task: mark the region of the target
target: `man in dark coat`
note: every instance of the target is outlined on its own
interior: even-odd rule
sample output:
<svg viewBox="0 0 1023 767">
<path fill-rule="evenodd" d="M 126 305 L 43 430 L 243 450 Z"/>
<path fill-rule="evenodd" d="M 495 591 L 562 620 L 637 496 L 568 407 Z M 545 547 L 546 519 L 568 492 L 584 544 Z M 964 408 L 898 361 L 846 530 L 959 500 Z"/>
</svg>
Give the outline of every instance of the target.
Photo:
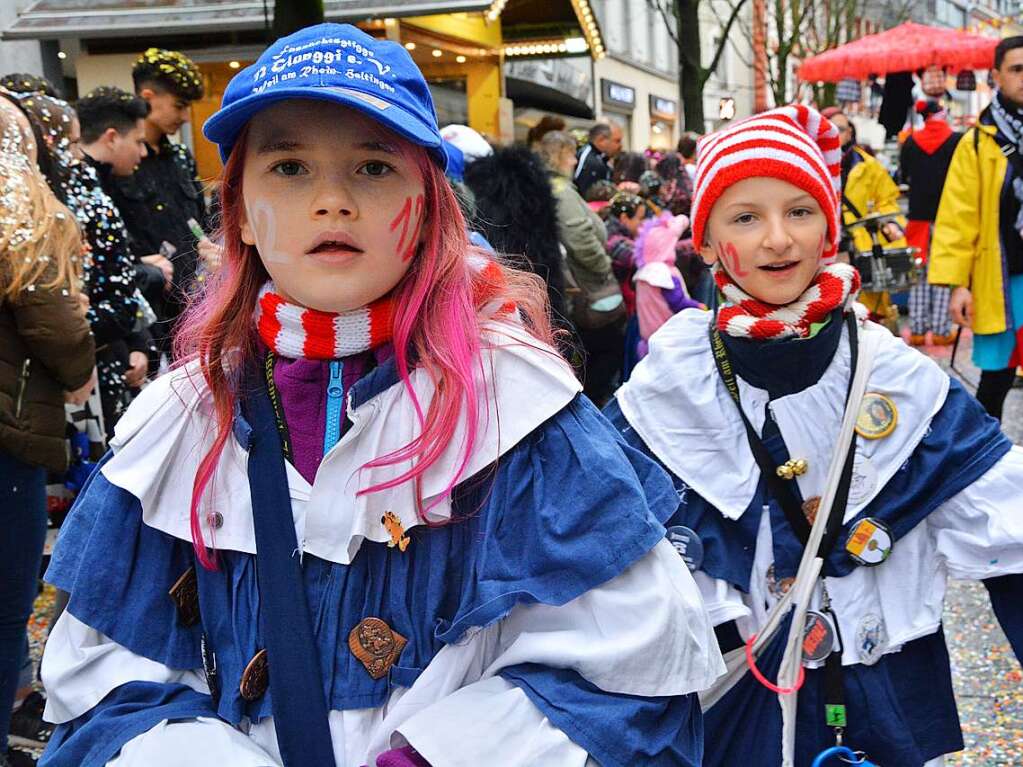
<svg viewBox="0 0 1023 767">
<path fill-rule="evenodd" d="M 620 152 L 622 145 L 622 128 L 615 123 L 597 123 L 589 130 L 589 142 L 579 151 L 576 169 L 573 177 L 573 181 L 581 196 L 585 198 L 587 190 L 595 181 L 611 178 L 611 161 Z"/>
</svg>

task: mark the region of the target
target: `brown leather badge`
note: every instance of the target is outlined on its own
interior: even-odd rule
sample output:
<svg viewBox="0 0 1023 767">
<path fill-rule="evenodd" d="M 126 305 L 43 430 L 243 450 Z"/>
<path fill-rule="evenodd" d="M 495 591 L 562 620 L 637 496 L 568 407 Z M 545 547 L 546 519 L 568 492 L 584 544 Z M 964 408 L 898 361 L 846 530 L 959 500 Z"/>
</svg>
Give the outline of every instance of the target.
<svg viewBox="0 0 1023 767">
<path fill-rule="evenodd" d="M 200 619 L 200 611 L 197 576 L 194 567 L 190 567 L 174 584 L 170 589 L 168 593 L 176 607 L 179 620 L 183 626 L 187 627 L 197 624 Z"/>
<path fill-rule="evenodd" d="M 808 499 L 802 504 L 802 510 L 809 524 L 812 526 L 815 522 L 821 501 L 820 497 L 816 496 Z"/>
<path fill-rule="evenodd" d="M 267 690 L 269 681 L 268 676 L 268 659 L 266 649 L 262 649 L 255 654 L 246 667 L 242 675 L 239 688 L 242 698 L 248 701 L 252 701 L 261 697 Z"/>
<path fill-rule="evenodd" d="M 407 642 L 406 638 L 391 629 L 385 621 L 375 617 L 367 617 L 354 627 L 348 638 L 349 648 L 353 654 L 365 667 L 372 678 L 379 679 L 386 675 L 401 653 Z"/>
</svg>

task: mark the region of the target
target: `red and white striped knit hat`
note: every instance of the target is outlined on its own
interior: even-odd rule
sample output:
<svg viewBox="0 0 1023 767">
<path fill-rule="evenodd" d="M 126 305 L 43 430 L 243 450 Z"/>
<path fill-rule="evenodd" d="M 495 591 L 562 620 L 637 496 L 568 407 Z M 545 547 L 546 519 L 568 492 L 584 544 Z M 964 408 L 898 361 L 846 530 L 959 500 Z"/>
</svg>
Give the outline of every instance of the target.
<svg viewBox="0 0 1023 767">
<path fill-rule="evenodd" d="M 698 143 L 694 199 L 691 211 L 693 238 L 698 247 L 705 242 L 705 226 L 715 202 L 728 187 L 746 178 L 767 176 L 788 182 L 806 191 L 815 198 L 828 219 L 828 241 L 821 260 L 828 262 L 835 257 L 839 236 L 839 211 L 841 150 L 838 129 L 811 107 L 790 105 L 771 110 L 740 121 L 726 128 L 703 137 Z"/>
</svg>

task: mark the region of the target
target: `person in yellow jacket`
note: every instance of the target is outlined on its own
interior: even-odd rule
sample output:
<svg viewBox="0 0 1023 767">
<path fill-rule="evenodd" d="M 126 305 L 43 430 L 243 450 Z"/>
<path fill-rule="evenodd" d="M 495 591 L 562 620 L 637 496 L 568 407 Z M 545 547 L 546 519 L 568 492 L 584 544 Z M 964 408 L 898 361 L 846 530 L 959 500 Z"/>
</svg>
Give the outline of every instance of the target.
<svg viewBox="0 0 1023 767">
<path fill-rule="evenodd" d="M 846 115 L 839 110 L 826 115 L 839 130 L 843 153 L 842 162 L 843 223 L 847 225 L 866 215 L 874 213 L 900 213 L 899 189 L 885 168 L 868 152 L 857 144 L 855 127 Z M 860 294 L 860 300 L 870 311 L 871 317 L 895 332 L 898 314 L 887 292 L 865 292 Z M 881 229 L 882 245 L 886 248 L 908 247 L 904 237 L 905 218 L 899 217 L 899 223 L 891 222 Z M 854 247 L 862 253 L 869 253 L 872 246 L 870 234 L 863 226 L 851 231 Z"/>
<path fill-rule="evenodd" d="M 936 218 L 928 277 L 931 283 L 953 286 L 949 307 L 954 323 L 973 329 L 973 361 L 982 371 L 976 396 L 989 414 L 1000 419 L 1004 402 L 1021 361 L 1023 333 L 1023 222 L 1023 172 L 1023 159 L 1018 155 L 1023 147 L 1023 35 L 1003 39 L 996 48 L 993 75 L 997 88 L 992 104 L 981 114 L 977 125 L 964 135 L 953 157 Z"/>
</svg>

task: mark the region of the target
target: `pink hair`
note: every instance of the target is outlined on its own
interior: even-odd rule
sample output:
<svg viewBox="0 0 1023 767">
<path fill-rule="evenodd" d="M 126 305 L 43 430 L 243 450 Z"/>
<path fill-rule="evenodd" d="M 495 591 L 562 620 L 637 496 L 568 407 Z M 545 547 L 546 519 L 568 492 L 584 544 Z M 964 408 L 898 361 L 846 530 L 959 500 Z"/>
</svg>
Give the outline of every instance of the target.
<svg viewBox="0 0 1023 767">
<path fill-rule="evenodd" d="M 391 134 L 388 139 L 413 161 L 424 181 L 424 213 L 421 226 L 422 242 L 406 274 L 394 289 L 396 304 L 392 342 L 399 376 L 415 408 L 421 429 L 415 440 L 391 453 L 371 460 L 366 467 L 387 466 L 409 461 L 412 467 L 390 481 L 359 490 L 360 494 L 379 491 L 413 480 L 418 488 L 420 477 L 438 460 L 454 436 L 460 415 L 465 412 L 467 433 L 457 471 L 441 497 L 448 494 L 459 481 L 476 444 L 481 396 L 475 372 L 481 368 L 481 324 L 487 319 L 502 321 L 482 314 L 473 295 L 516 306 L 524 324 L 539 342 L 554 345 L 545 288 L 537 277 L 503 266 L 500 284 L 485 283 L 488 277 L 470 264 L 471 247 L 458 203 L 441 170 L 431 161 L 426 150 Z M 259 290 L 269 277 L 254 247 L 244 244 L 238 235 L 243 207 L 242 179 L 248 130 L 236 142 L 225 166 L 220 187 L 222 207 L 221 238 L 225 246 L 222 266 L 207 281 L 205 291 L 187 311 L 175 340 L 175 355 L 179 366 L 196 359 L 212 396 L 217 434 L 210 449 L 201 459 L 193 484 L 190 513 L 193 544 L 201 565 L 215 570 L 216 560 L 203 538 L 199 518 L 200 499 L 210 483 L 226 443 L 231 436 L 237 392 L 230 370 L 241 370 L 254 361 L 260 349 L 253 314 Z M 414 366 L 428 373 L 435 392 L 424 414 L 409 377 Z M 425 514 L 420 495 L 419 515 Z"/>
</svg>

